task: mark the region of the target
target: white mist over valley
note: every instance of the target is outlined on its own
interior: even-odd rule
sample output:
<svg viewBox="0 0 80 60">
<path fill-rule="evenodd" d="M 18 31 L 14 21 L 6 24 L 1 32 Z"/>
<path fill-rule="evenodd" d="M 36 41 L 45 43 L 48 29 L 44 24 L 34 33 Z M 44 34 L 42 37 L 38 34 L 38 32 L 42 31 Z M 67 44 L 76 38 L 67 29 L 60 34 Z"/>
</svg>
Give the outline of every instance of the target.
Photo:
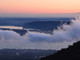
<svg viewBox="0 0 80 60">
<path fill-rule="evenodd" d="M 48 34 L 39 32 L 34 32 L 28 31 L 28 33 L 27 33 L 22 36 L 21 36 L 15 32 L 14 31 L 4 30 L 0 30 L 0 48 L 9 48 L 24 49 L 55 49 L 59 50 L 59 49 L 68 47 L 68 45 L 70 45 L 79 40 L 80 38 L 80 20 L 78 19 L 74 20 L 71 20 L 71 23 L 69 25 L 65 24 L 64 24 L 60 27 L 58 27 L 58 29 L 53 30 L 52 34 Z"/>
</svg>

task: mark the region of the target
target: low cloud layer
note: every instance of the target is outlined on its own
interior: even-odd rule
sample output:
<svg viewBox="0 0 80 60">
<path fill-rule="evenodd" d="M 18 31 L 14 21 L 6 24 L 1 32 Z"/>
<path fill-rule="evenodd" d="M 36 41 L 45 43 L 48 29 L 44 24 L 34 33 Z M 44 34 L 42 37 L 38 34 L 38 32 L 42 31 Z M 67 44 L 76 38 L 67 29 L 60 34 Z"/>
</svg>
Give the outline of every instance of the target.
<svg viewBox="0 0 80 60">
<path fill-rule="evenodd" d="M 13 32 L 13 31 L 0 31 L 0 49 L 2 49 L 2 48 L 16 48 L 16 49 L 60 49 L 64 47 L 67 47 L 69 44 L 72 44 L 74 41 L 71 42 L 66 42 L 65 40 L 64 42 L 56 42 L 56 43 L 50 43 L 47 41 L 46 42 L 44 41 L 44 42 L 37 41 L 36 43 L 35 38 L 38 39 L 39 36 L 40 36 L 40 33 L 39 36 L 37 35 L 38 37 L 34 37 L 33 35 L 37 33 L 32 33 L 32 32 L 30 32 L 29 33 L 21 37 L 19 34 L 17 34 L 16 32 Z M 45 39 L 45 40 L 49 40 L 46 37 L 48 37 L 49 38 L 49 36 L 47 35 L 45 36 L 45 34 L 43 32 L 41 36 L 43 36 L 43 37 L 41 37 L 41 39 L 40 40 L 42 39 L 42 40 Z M 34 39 L 32 39 L 33 41 L 30 40 L 30 38 L 33 38 L 31 36 L 29 36 L 29 34 L 32 35 L 34 37 Z M 44 37 L 45 36 L 45 38 Z M 37 34 L 38 34 L 38 33 Z M 44 36 L 43 36 L 44 35 Z"/>
<path fill-rule="evenodd" d="M 62 29 L 60 28 L 57 29 L 59 30 L 54 30 L 52 35 L 45 34 L 43 33 L 29 32 L 28 35 L 28 40 L 30 40 L 32 42 L 46 42 L 53 43 L 67 41 L 75 41 L 76 39 L 76 41 L 80 40 L 80 20 L 76 19 L 77 20 L 72 20 L 72 23 L 69 25 L 64 24 Z"/>
<path fill-rule="evenodd" d="M 74 42 L 79 41 L 80 39 L 80 20 L 78 19 L 74 20 L 71 21 L 73 22 L 69 25 L 64 24 L 62 29 L 58 28 L 58 30 L 54 30 L 52 35 L 43 33 L 35 32 L 29 32 L 24 35 L 25 36 L 21 36 L 15 32 L 11 31 L 2 31 L 1 29 L 0 34 L 0 48 L 25 48 L 29 49 L 27 48 L 34 49 L 60 49 L 66 47 Z"/>
</svg>

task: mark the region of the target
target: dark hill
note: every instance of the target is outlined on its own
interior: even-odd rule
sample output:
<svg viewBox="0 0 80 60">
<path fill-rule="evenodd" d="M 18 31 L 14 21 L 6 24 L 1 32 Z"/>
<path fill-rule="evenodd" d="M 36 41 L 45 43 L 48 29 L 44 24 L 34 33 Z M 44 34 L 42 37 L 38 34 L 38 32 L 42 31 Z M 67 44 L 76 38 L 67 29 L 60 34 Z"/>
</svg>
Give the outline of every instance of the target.
<svg viewBox="0 0 80 60">
<path fill-rule="evenodd" d="M 64 49 L 61 50 L 54 54 L 40 59 L 41 60 L 80 60 L 80 41 L 75 43 L 74 42 L 73 46 L 69 46 L 68 48 Z"/>
</svg>

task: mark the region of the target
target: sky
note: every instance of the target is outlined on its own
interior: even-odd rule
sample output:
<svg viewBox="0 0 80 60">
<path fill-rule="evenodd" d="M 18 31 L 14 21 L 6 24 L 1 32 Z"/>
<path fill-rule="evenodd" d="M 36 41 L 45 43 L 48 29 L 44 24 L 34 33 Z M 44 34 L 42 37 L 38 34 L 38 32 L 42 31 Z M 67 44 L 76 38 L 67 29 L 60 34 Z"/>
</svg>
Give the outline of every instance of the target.
<svg viewBox="0 0 80 60">
<path fill-rule="evenodd" d="M 48 14 L 46 15 L 53 14 L 58 14 L 71 13 L 79 13 L 80 11 L 80 7 L 79 9 L 80 4 L 80 0 L 0 0 L 0 15 L 1 17 L 3 13 L 3 17 L 5 14 L 9 14 L 10 17 L 11 15 L 16 14 L 14 16 L 17 14 L 23 14 L 22 17 L 23 15 L 26 16 L 25 14 L 28 14 L 26 15 L 31 14 L 33 16 L 32 14 Z"/>
</svg>

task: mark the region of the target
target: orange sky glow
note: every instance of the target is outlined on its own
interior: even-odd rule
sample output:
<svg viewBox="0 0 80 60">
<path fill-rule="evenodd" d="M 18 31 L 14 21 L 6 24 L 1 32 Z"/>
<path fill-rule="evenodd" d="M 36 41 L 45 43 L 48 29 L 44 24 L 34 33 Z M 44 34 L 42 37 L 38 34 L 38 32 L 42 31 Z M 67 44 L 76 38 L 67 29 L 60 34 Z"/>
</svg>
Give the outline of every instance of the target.
<svg viewBox="0 0 80 60">
<path fill-rule="evenodd" d="M 0 3 L 0 13 L 40 13 L 38 14 L 43 13 L 75 13 L 80 12 L 80 6 L 79 8 L 80 4 L 80 0 L 1 0 Z"/>
</svg>

